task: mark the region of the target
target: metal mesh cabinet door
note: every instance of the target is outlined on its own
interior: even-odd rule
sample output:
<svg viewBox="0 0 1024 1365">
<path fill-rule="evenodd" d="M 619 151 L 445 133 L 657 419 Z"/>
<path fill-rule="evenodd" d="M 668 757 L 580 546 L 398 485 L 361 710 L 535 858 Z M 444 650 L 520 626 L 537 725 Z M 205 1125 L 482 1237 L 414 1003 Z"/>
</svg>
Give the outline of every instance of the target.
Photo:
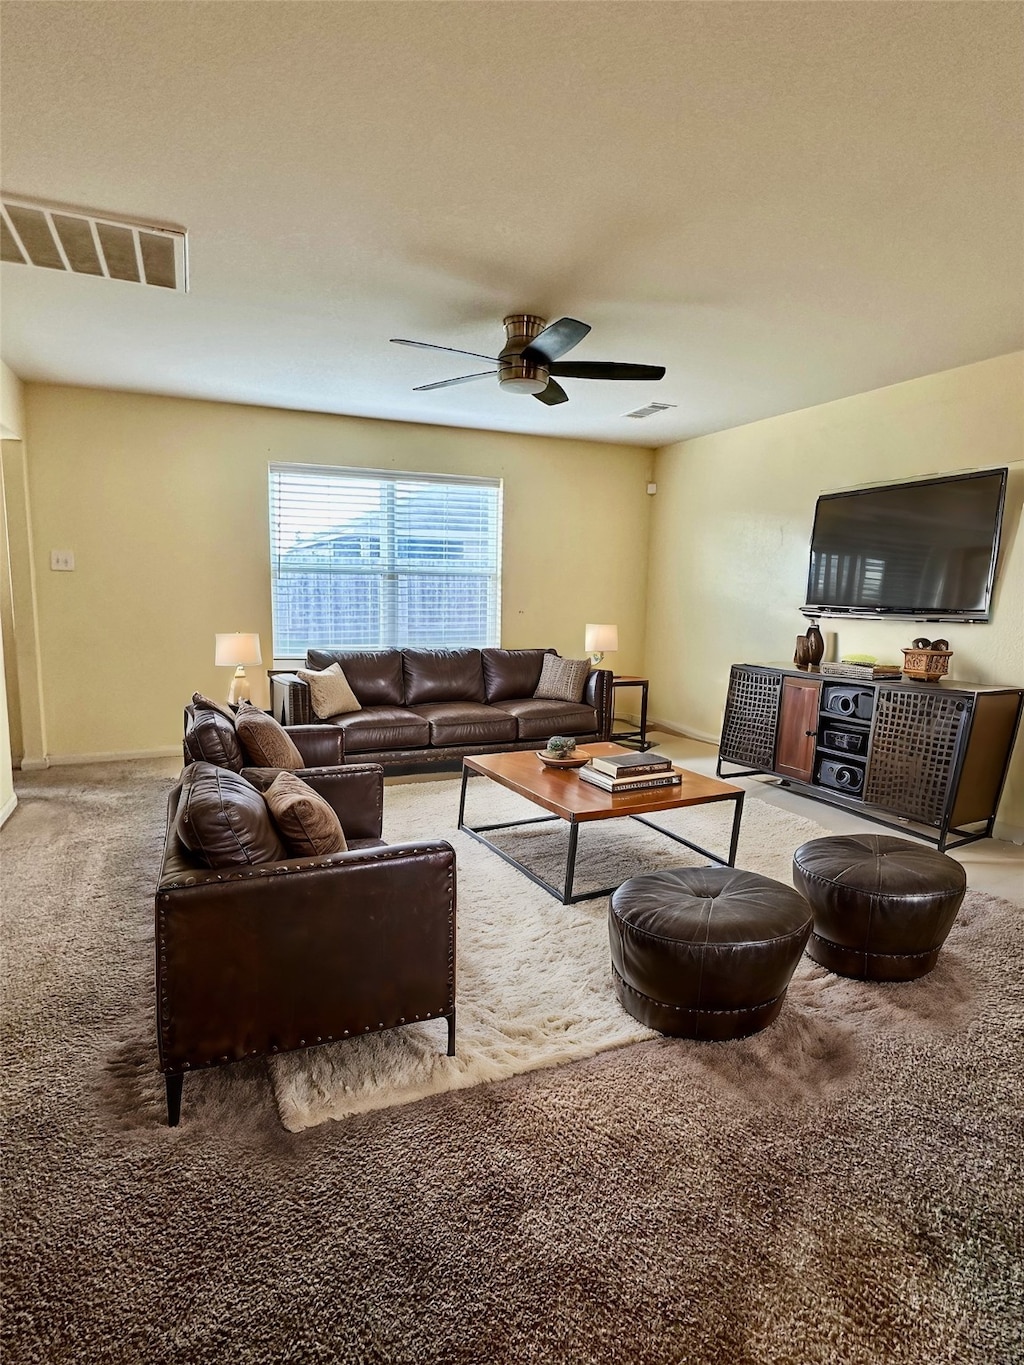
<svg viewBox="0 0 1024 1365">
<path fill-rule="evenodd" d="M 940 825 L 950 797 L 960 738 L 970 718 L 974 698 L 965 694 L 916 691 L 878 688 L 864 793 L 865 801 L 927 824 Z"/>
<path fill-rule="evenodd" d="M 782 673 L 734 666 L 731 671 L 720 750 L 720 759 L 770 771 L 773 767 L 777 724 L 782 681 Z"/>
</svg>

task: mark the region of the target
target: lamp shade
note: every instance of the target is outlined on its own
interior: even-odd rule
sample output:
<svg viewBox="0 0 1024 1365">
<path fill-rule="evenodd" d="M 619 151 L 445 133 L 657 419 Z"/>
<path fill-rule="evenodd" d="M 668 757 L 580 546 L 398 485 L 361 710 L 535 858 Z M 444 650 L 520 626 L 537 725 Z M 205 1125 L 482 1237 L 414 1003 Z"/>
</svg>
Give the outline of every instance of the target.
<svg viewBox="0 0 1024 1365">
<path fill-rule="evenodd" d="M 255 633 L 217 633 L 216 637 L 215 662 L 217 666 L 228 666 L 232 667 L 261 664 L 262 660 L 259 634 Z"/>
<path fill-rule="evenodd" d="M 617 624 L 591 624 L 587 623 L 585 629 L 585 649 L 591 653 L 595 653 L 618 650 L 618 641 Z"/>
</svg>

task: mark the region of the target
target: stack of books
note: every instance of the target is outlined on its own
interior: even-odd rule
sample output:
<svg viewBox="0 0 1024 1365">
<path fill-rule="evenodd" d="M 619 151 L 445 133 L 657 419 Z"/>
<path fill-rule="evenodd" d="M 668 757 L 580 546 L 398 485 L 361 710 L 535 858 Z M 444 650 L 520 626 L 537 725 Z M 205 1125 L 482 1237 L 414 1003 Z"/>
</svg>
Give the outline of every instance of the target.
<svg viewBox="0 0 1024 1365">
<path fill-rule="evenodd" d="M 671 760 L 658 758 L 647 753 L 632 752 L 594 758 L 591 763 L 579 770 L 580 779 L 606 791 L 615 792 L 626 792 L 679 784 L 682 776 L 672 768 Z"/>
<path fill-rule="evenodd" d="M 876 663 L 848 660 L 844 660 L 837 663 L 820 663 L 819 670 L 822 675 L 868 680 L 900 678 L 902 672 L 900 664 L 886 663 Z"/>
</svg>

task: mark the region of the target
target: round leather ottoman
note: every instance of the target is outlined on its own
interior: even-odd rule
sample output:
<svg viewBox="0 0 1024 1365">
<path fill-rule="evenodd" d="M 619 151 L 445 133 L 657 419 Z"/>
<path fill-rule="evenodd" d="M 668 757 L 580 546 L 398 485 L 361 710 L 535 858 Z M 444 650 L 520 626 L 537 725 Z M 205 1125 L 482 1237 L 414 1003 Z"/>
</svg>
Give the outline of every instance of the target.
<svg viewBox="0 0 1024 1365">
<path fill-rule="evenodd" d="M 616 993 L 623 1007 L 642 1023 L 665 1034 L 696 1039 L 724 1040 L 746 1036 L 765 1028 L 780 1012 L 788 986 L 812 928 L 812 915 L 805 899 L 791 888 L 762 876 L 728 867 L 672 869 L 633 878 L 614 891 L 609 908 L 609 936 Z"/>
<path fill-rule="evenodd" d="M 815 926 L 806 952 L 813 960 L 837 974 L 871 981 L 907 981 L 930 973 L 956 916 L 966 889 L 966 875 L 961 865 L 943 853 L 903 839 L 881 834 L 824 837 L 803 843 L 794 854 L 794 882 L 811 904 Z"/>
</svg>

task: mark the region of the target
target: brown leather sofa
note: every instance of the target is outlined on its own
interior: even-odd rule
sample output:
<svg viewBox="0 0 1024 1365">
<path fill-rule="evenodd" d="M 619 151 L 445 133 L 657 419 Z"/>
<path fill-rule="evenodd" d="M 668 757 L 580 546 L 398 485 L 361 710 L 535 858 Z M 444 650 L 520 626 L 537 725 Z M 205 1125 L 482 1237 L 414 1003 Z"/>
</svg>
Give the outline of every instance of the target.
<svg viewBox="0 0 1024 1365">
<path fill-rule="evenodd" d="M 294 734 L 294 727 L 324 725 L 342 736 L 344 761 L 381 763 L 389 772 L 458 767 L 465 755 L 511 750 L 543 748 L 553 734 L 571 735 L 580 743 L 609 739 L 613 721 L 612 672 L 598 669 L 589 673 L 581 703 L 535 698 L 544 656 L 556 651 L 542 649 L 508 650 L 498 648 L 445 650 L 398 648 L 367 652 L 309 649 L 305 667 L 319 672 L 338 662 L 362 709 L 321 721 L 314 715 L 307 683 L 293 673 L 271 674 L 273 716 Z"/>
<path fill-rule="evenodd" d="M 199 762 L 186 770 L 169 798 L 165 848 L 155 899 L 156 987 L 159 1062 L 165 1077 L 169 1125 L 178 1123 L 185 1072 L 339 1040 L 423 1019 L 444 1018 L 448 1024 L 448 1054 L 454 1056 L 456 874 L 454 849 L 444 841 L 386 844 L 382 840 L 383 771 L 379 765 L 352 765 L 331 771 L 300 771 L 298 775 L 325 798 L 340 818 L 349 850 L 325 855 L 261 860 L 261 849 L 247 846 L 245 864 L 210 868 L 197 853 L 191 804 L 200 777 L 222 789 L 230 836 L 242 825 L 246 802 L 257 805 L 277 770 L 249 769 L 239 775 Z M 272 829 L 271 848 L 280 843 Z"/>
</svg>

